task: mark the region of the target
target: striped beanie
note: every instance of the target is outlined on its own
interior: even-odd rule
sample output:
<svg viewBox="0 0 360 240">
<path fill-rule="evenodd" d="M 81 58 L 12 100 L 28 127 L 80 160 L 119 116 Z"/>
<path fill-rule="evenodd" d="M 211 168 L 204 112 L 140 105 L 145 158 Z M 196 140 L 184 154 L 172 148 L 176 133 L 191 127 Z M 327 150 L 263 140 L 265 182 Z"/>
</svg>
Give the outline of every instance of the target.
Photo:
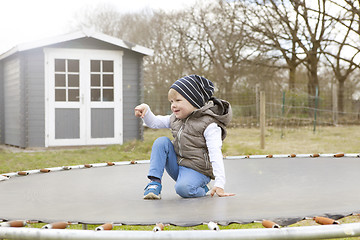
<svg viewBox="0 0 360 240">
<path fill-rule="evenodd" d="M 203 107 L 209 100 L 212 96 L 214 91 L 214 87 L 213 83 L 209 80 L 203 77 L 196 75 L 186 76 L 181 78 L 174 83 L 170 88 L 175 90 L 191 103 L 194 107 L 199 108 Z"/>
</svg>

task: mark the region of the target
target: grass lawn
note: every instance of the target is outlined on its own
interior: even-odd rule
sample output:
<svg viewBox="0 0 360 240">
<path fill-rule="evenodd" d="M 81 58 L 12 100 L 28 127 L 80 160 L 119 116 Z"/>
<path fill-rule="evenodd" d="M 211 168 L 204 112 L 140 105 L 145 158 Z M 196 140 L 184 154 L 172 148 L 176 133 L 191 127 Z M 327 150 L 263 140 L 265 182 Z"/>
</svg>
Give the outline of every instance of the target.
<svg viewBox="0 0 360 240">
<path fill-rule="evenodd" d="M 336 153 L 340 152 L 349 153 L 360 153 L 360 126 L 341 126 L 337 127 L 318 127 L 314 134 L 311 128 L 302 128 L 294 130 L 286 130 L 282 132 L 280 129 L 272 128 L 267 128 L 266 131 L 265 149 L 260 149 L 260 142 L 259 129 L 255 128 L 232 128 L 228 129 L 228 135 L 223 144 L 223 154 L 227 156 L 244 155 L 273 154 L 289 154 Z M 103 147 L 90 147 L 74 149 L 73 148 L 43 149 L 31 149 L 11 151 L 9 148 L 0 148 L 0 173 L 14 172 L 22 170 L 41 169 L 41 168 L 83 164 L 113 161 L 120 161 L 141 160 L 150 158 L 151 148 L 153 141 L 160 136 L 170 136 L 169 130 L 156 130 L 146 129 L 144 137 L 144 141 L 134 141 L 128 142 L 122 145 L 114 145 Z M 220 229 L 243 228 L 254 228 L 263 227 L 258 223 L 244 225 L 236 224 L 232 224 L 228 226 L 221 226 Z M 133 230 L 151 230 L 154 226 L 119 226 L 114 229 Z M 164 229 L 172 230 L 195 229 L 207 229 L 206 225 L 188 228 L 184 228 L 168 226 Z M 338 220 L 341 222 L 360 222 L 359 216 L 353 216 Z M 314 221 L 302 221 L 293 225 L 294 226 L 314 225 Z M 30 224 L 31 227 L 41 227 L 43 224 Z M 81 229 L 81 225 L 75 225 L 70 227 Z M 95 226 L 89 226 L 89 230 L 95 228 Z"/>
<path fill-rule="evenodd" d="M 223 154 L 227 156 L 244 155 L 304 153 L 336 153 L 340 152 L 349 153 L 360 153 L 360 126 L 345 126 L 343 127 L 326 127 L 318 128 L 316 133 L 313 133 L 311 129 L 305 128 L 294 130 L 286 130 L 282 138 L 281 129 L 269 128 L 266 131 L 265 149 L 260 149 L 260 142 L 259 129 L 255 128 L 234 128 L 228 129 L 228 135 L 223 144 Z M 71 148 L 32 149 L 12 151 L 6 148 L 0 148 L 0 173 L 60 166 L 113 161 L 124 161 L 149 159 L 153 141 L 160 136 L 171 136 L 170 131 L 165 129 L 161 130 L 146 129 L 144 137 L 144 141 L 131 141 L 121 145 L 113 145 L 105 147 L 88 147 L 75 149 Z"/>
</svg>

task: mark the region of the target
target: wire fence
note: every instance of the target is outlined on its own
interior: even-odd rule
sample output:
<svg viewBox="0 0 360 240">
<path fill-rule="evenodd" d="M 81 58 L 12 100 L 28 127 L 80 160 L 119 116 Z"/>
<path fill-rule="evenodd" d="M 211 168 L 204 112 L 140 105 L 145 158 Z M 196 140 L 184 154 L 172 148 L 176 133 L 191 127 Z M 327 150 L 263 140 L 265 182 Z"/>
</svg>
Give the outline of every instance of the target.
<svg viewBox="0 0 360 240">
<path fill-rule="evenodd" d="M 334 84 L 319 87 L 317 96 L 310 96 L 307 92 L 307 84 L 296 86 L 296 89 L 289 91 L 286 85 L 280 86 L 273 85 L 264 87 L 266 98 L 266 126 L 270 126 L 283 129 L 296 129 L 305 127 L 315 131 L 317 127 L 326 126 L 349 125 L 360 125 L 360 100 L 358 95 L 356 95 L 356 90 L 350 86 L 345 88 L 342 94 L 342 99 L 339 103 L 339 98 L 338 87 Z M 246 128 L 259 127 L 260 109 L 260 87 L 256 84 L 255 86 L 237 89 L 234 89 L 233 94 L 229 94 L 221 98 L 225 99 L 231 103 L 233 112 L 233 118 L 231 123 L 231 127 L 242 127 Z M 170 109 L 170 105 L 167 101 L 167 92 L 163 91 L 166 93 L 160 95 L 151 93 L 145 94 L 145 100 L 151 107 L 155 114 L 159 114 L 163 115 L 171 113 Z"/>
<path fill-rule="evenodd" d="M 266 125 L 281 128 L 289 128 L 310 127 L 315 131 L 317 126 L 330 126 L 356 124 L 360 124 L 360 103 L 359 99 L 354 99 L 353 94 L 349 95 L 350 92 L 344 92 L 342 104 L 338 102 L 338 90 L 334 87 L 330 93 L 325 91 L 318 95 L 312 96 L 300 89 L 289 91 L 281 89 L 276 90 L 269 88 L 265 89 L 266 97 Z M 259 127 L 259 90 L 255 90 L 252 97 L 252 104 L 248 99 L 246 104 L 233 104 L 234 117 L 233 122 L 234 126 L 249 127 Z M 340 110 L 339 105 L 342 105 Z"/>
</svg>

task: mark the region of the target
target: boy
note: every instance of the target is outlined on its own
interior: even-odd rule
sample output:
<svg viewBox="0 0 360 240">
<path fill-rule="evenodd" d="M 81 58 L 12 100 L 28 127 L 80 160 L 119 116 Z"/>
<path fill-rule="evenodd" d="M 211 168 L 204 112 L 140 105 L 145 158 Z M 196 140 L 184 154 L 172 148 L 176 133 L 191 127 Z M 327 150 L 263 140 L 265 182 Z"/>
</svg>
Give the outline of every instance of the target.
<svg viewBox="0 0 360 240">
<path fill-rule="evenodd" d="M 155 140 L 152 149 L 150 161 L 150 167 L 148 175 L 150 182 L 145 188 L 144 199 L 161 199 L 161 180 L 165 169 L 172 178 L 176 181 L 175 188 L 177 194 L 185 198 L 205 196 L 209 190 L 212 197 L 215 193 L 220 197 L 236 195 L 224 192 L 225 178 L 225 173 L 222 152 L 221 153 L 222 141 L 226 136 L 226 127 L 230 122 L 232 115 L 230 104 L 223 100 L 213 98 L 214 86 L 212 82 L 205 78 L 197 75 L 190 75 L 177 80 L 170 88 L 168 94 L 168 98 L 171 104 L 172 115 L 164 116 L 155 116 L 151 111 L 149 106 L 143 103 L 135 108 L 135 116 L 143 118 L 146 125 L 151 128 L 170 128 L 174 139 L 173 141 L 166 137 L 161 137 Z M 211 179 L 215 179 L 214 187 L 211 190 L 207 185 Z"/>
</svg>

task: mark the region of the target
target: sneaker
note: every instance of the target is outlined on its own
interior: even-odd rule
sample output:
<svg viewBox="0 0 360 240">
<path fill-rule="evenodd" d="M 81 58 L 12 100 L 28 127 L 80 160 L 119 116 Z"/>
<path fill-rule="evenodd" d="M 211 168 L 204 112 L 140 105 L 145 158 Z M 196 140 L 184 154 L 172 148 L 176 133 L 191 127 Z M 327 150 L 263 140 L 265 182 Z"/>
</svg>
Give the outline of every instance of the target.
<svg viewBox="0 0 360 240">
<path fill-rule="evenodd" d="M 160 183 L 156 182 L 152 181 L 154 182 L 150 182 L 145 188 L 144 197 L 142 198 L 147 199 L 161 199 L 161 194 L 162 185 Z"/>
<path fill-rule="evenodd" d="M 208 192 L 210 189 L 208 184 L 203 187 L 205 191 L 205 193 L 209 193 Z"/>
<path fill-rule="evenodd" d="M 213 182 L 210 181 L 210 182 L 203 187 L 205 190 L 205 192 L 206 196 L 210 195 L 210 190 L 211 190 L 213 186 Z"/>
</svg>

